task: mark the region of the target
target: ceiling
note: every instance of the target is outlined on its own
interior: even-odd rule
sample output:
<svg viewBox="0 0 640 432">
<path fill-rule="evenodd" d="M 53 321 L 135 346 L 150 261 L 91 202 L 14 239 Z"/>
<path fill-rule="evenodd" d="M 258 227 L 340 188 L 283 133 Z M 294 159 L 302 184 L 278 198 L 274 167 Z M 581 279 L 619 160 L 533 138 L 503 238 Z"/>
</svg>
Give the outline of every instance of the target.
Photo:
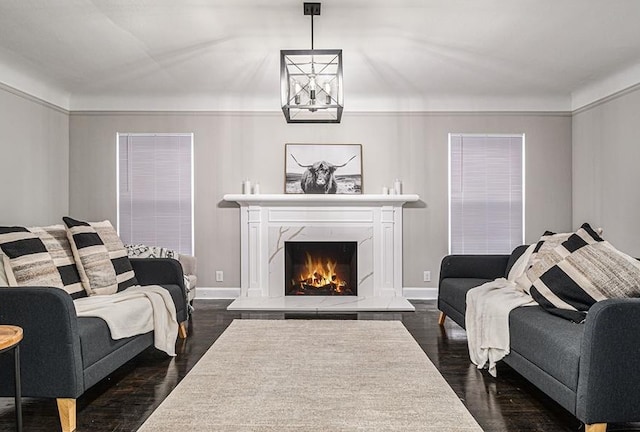
<svg viewBox="0 0 640 432">
<path fill-rule="evenodd" d="M 326 0 L 322 2 L 322 15 L 314 19 L 316 48 L 343 48 L 344 66 L 345 111 L 354 110 L 572 110 L 640 81 L 640 0 Z M 4 0 L 0 1 L 0 82 L 72 110 L 143 109 L 279 110 L 279 49 L 310 49 L 310 17 L 303 14 L 300 0 Z"/>
</svg>

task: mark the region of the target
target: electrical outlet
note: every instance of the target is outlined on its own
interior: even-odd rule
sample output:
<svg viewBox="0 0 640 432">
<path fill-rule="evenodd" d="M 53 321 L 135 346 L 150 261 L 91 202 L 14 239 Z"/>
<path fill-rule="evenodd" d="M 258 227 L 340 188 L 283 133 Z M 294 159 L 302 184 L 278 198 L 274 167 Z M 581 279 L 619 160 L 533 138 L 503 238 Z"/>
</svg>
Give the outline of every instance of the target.
<svg viewBox="0 0 640 432">
<path fill-rule="evenodd" d="M 216 281 L 219 282 L 223 282 L 224 277 L 223 276 L 223 271 L 216 271 Z"/>
<path fill-rule="evenodd" d="M 424 271 L 423 274 L 423 281 L 426 282 L 430 282 L 431 280 L 431 276 L 430 271 Z"/>
</svg>

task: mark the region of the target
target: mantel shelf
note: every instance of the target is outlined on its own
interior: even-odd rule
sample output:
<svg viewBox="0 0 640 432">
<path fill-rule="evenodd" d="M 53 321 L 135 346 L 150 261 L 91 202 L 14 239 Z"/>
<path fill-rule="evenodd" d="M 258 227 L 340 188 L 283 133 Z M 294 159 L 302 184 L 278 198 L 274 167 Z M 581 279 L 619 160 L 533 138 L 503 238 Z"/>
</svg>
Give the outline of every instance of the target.
<svg viewBox="0 0 640 432">
<path fill-rule="evenodd" d="M 280 206 L 297 206 L 318 205 L 333 206 L 331 205 L 350 206 L 400 206 L 409 202 L 415 202 L 419 200 L 419 196 L 415 194 L 386 195 L 380 194 L 362 194 L 358 195 L 336 194 L 329 194 L 325 195 L 317 194 L 225 194 L 223 200 L 229 202 L 236 202 L 243 206 L 251 205 Z"/>
</svg>

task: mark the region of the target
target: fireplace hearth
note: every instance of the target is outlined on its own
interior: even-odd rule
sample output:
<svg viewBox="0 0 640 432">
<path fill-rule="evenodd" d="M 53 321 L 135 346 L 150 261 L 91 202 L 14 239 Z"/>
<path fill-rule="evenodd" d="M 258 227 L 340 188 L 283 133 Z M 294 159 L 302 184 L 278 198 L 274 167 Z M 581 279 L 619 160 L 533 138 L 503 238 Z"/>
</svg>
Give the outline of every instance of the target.
<svg viewBox="0 0 640 432">
<path fill-rule="evenodd" d="M 323 241 L 297 241 L 295 242 L 285 242 L 285 295 L 290 296 L 357 296 L 357 242 Z"/>
</svg>

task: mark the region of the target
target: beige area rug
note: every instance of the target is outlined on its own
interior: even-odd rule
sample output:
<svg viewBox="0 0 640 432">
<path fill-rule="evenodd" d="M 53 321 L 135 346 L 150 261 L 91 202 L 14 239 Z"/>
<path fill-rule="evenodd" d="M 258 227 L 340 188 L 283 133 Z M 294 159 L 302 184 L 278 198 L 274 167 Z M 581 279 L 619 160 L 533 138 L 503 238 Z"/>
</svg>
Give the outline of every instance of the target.
<svg viewBox="0 0 640 432">
<path fill-rule="evenodd" d="M 399 321 L 235 320 L 139 430 L 144 432 L 207 431 L 429 431 L 449 432 L 482 430 L 403 325 Z"/>
</svg>

